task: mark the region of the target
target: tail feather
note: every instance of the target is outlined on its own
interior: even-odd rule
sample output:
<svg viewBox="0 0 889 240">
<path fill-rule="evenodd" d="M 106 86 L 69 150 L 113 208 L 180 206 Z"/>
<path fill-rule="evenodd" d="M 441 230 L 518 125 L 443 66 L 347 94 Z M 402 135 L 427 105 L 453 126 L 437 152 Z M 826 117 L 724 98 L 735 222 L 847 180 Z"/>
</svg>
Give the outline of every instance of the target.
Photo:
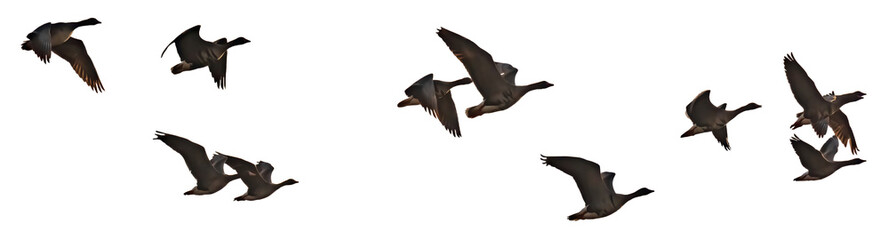
<svg viewBox="0 0 889 240">
<path fill-rule="evenodd" d="M 32 48 L 30 40 L 29 40 L 22 42 L 22 49 L 28 51 L 32 50 L 34 48 Z"/>
<path fill-rule="evenodd" d="M 176 65 L 171 68 L 171 72 L 174 74 L 178 74 L 184 71 L 191 70 L 191 64 L 190 64 L 186 62 L 182 62 Z"/>
</svg>

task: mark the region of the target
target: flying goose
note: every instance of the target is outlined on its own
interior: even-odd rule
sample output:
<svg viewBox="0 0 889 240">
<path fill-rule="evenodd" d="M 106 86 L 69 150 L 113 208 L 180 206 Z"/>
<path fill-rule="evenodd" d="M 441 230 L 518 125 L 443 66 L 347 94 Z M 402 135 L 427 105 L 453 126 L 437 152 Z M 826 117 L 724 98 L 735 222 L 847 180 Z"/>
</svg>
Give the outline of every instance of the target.
<svg viewBox="0 0 889 240">
<path fill-rule="evenodd" d="M 97 93 L 105 90 L 97 74 L 96 69 L 81 40 L 71 37 L 72 34 L 75 29 L 82 26 L 94 25 L 102 23 L 93 17 L 85 20 L 77 22 L 69 22 L 45 23 L 27 35 L 27 40 L 22 43 L 22 49 L 28 51 L 32 51 L 45 63 L 49 62 L 52 52 L 69 62 L 79 77 Z"/>
<path fill-rule="evenodd" d="M 450 92 L 450 88 L 460 85 L 468 84 L 471 82 L 470 78 L 465 78 L 450 82 L 446 82 L 437 80 L 433 80 L 433 74 L 430 73 L 413 84 L 404 91 L 408 98 L 398 103 L 399 108 L 412 105 L 421 105 L 425 110 L 438 119 L 441 123 L 453 136 L 457 137 L 461 136 L 457 115 L 456 108 Z"/>
<path fill-rule="evenodd" d="M 236 157 L 226 156 L 230 159 L 224 163 L 236 170 L 241 179 L 248 188 L 248 191 L 242 195 L 234 199 L 235 201 L 256 200 L 266 198 L 281 187 L 298 183 L 299 182 L 293 179 L 288 179 L 280 183 L 276 184 L 271 183 L 271 174 L 274 169 L 271 164 L 261 161 L 255 165 Z"/>
<path fill-rule="evenodd" d="M 808 171 L 799 177 L 795 178 L 794 181 L 798 181 L 817 180 L 825 178 L 832 174 L 840 168 L 850 165 L 858 165 L 866 161 L 859 158 L 846 161 L 835 162 L 834 157 L 838 150 L 838 140 L 836 136 L 832 137 L 825 142 L 820 151 L 815 149 L 814 147 L 798 138 L 795 134 L 790 140 L 792 145 L 802 164 Z"/>
<path fill-rule="evenodd" d="M 655 191 L 646 188 L 641 188 L 630 194 L 616 194 L 613 187 L 613 181 L 615 174 L 611 172 L 605 172 L 600 174 L 600 168 L 598 164 L 581 158 L 573 157 L 559 157 L 545 156 L 541 155 L 541 160 L 544 160 L 543 164 L 552 166 L 573 177 L 581 193 L 583 199 L 585 203 L 585 207 L 577 213 L 568 216 L 568 220 L 594 219 L 609 216 L 618 210 L 630 200 L 640 196 L 647 195 Z"/>
<path fill-rule="evenodd" d="M 184 193 L 184 195 L 202 195 L 215 193 L 223 188 L 231 181 L 239 178 L 239 175 L 226 175 L 224 172 L 224 165 L 229 157 L 217 152 L 212 159 L 208 159 L 206 151 L 202 146 L 182 137 L 158 131 L 156 131 L 156 136 L 155 140 L 160 140 L 182 156 L 193 177 L 197 180 L 196 186 L 192 189 Z"/>
<path fill-rule="evenodd" d="M 162 57 L 169 46 L 175 43 L 181 62 L 171 68 L 171 72 L 175 74 L 203 67 L 208 65 L 212 76 L 218 88 L 223 89 L 225 88 L 226 73 L 227 51 L 231 47 L 251 42 L 243 37 L 239 37 L 228 43 L 226 38 L 222 38 L 213 42 L 206 41 L 200 37 L 199 33 L 201 25 L 196 25 L 177 36 L 163 51 L 161 57 Z"/>
<path fill-rule="evenodd" d="M 842 110 L 839 109 L 831 115 L 830 115 L 828 124 L 834 131 L 835 137 L 838 137 L 845 147 L 851 145 L 851 150 L 853 154 L 857 154 L 858 148 L 855 138 L 847 117 Z M 834 92 L 832 92 L 822 97 L 827 101 L 830 102 L 836 101 L 836 99 L 856 98 L 857 93 L 852 93 L 836 96 Z M 792 130 L 804 125 L 811 124 L 810 119 L 804 119 L 798 124 L 791 125 Z M 801 112 L 796 115 L 798 118 L 802 116 L 804 112 Z"/>
<path fill-rule="evenodd" d="M 494 62 L 491 55 L 471 41 L 459 35 L 444 28 L 440 28 L 437 33 L 442 39 L 453 53 L 463 64 L 474 84 L 483 97 L 483 102 L 475 106 L 466 109 L 466 115 L 470 118 L 474 118 L 483 114 L 495 112 L 507 109 L 513 105 L 528 92 L 534 90 L 547 88 L 554 85 L 545 81 L 541 81 L 533 84 L 522 86 L 516 86 L 515 81 L 515 76 L 518 70 L 507 63 L 502 63 Z"/>
<path fill-rule="evenodd" d="M 710 90 L 706 90 L 697 95 L 686 107 L 686 116 L 693 122 L 693 126 L 687 131 L 680 136 L 682 138 L 705 132 L 711 131 L 716 139 L 726 150 L 730 150 L 730 146 L 727 137 L 727 129 L 726 124 L 739 114 L 745 111 L 756 109 L 762 106 L 755 103 L 750 103 L 737 109 L 732 111 L 726 110 L 727 104 L 723 103 L 718 107 L 713 105 L 709 98 Z"/>
<path fill-rule="evenodd" d="M 803 112 L 797 115 L 798 119 L 790 128 L 795 129 L 806 124 L 811 124 L 816 133 L 820 138 L 826 134 L 828 125 L 834 130 L 834 134 L 839 137 L 845 147 L 850 141 L 852 145 L 851 149 L 853 154 L 857 154 L 858 149 L 847 118 L 845 114 L 840 111 L 840 107 L 848 103 L 863 99 L 865 93 L 858 91 L 851 93 L 840 95 L 836 95 L 833 93 L 822 96 L 816 87 L 813 81 L 807 74 L 791 53 L 784 57 L 784 65 L 787 78 L 794 96 L 797 101 L 803 108 Z"/>
</svg>

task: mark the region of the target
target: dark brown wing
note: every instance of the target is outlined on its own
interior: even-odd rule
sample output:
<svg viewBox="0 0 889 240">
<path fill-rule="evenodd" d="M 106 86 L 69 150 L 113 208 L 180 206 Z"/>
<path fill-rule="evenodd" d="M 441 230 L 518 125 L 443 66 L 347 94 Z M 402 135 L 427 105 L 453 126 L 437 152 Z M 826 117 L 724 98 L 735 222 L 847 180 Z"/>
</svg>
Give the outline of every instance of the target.
<svg viewBox="0 0 889 240">
<path fill-rule="evenodd" d="M 411 97 L 419 101 L 422 108 L 427 112 L 431 114 L 436 117 L 438 117 L 438 109 L 435 90 L 435 86 L 433 82 L 433 75 L 431 73 L 418 80 L 405 90 L 405 94 L 409 97 Z"/>
<path fill-rule="evenodd" d="M 462 135 L 459 126 L 457 110 L 450 91 L 448 91 L 445 95 L 438 99 L 437 102 L 438 109 L 437 111 L 438 115 L 437 117 L 441 123 L 448 131 L 448 132 L 457 137 L 461 137 Z"/>
<path fill-rule="evenodd" d="M 163 142 L 183 157 L 188 168 L 193 176 L 197 181 L 197 185 L 200 187 L 208 183 L 220 173 L 211 164 L 205 151 L 204 147 L 189 140 L 175 135 L 165 133 L 158 131 L 155 139 Z"/>
<path fill-rule="evenodd" d="M 52 50 L 51 43 L 51 23 L 47 22 L 36 29 L 31 33 L 28 34 L 27 37 L 29 41 L 23 44 L 23 49 L 29 48 L 45 63 L 49 62 L 51 55 Z"/>
<path fill-rule="evenodd" d="M 274 167 L 270 164 L 266 162 L 260 161 L 256 166 L 260 176 L 261 177 L 267 182 L 272 183 L 271 175 L 274 169 Z"/>
<path fill-rule="evenodd" d="M 705 90 L 700 93 L 687 105 L 686 110 L 686 115 L 695 125 L 702 126 L 710 125 L 712 123 L 716 121 L 716 115 L 719 110 L 710 100 L 710 90 Z"/>
<path fill-rule="evenodd" d="M 713 134 L 716 139 L 725 149 L 726 150 L 730 150 L 731 148 L 727 139 L 727 125 L 720 128 L 712 131 Z"/>
<path fill-rule="evenodd" d="M 784 65 L 787 78 L 795 98 L 800 105 L 806 110 L 829 104 L 822 96 L 816 87 L 812 79 L 808 76 L 806 72 L 796 60 L 791 53 L 784 58 Z"/>
<path fill-rule="evenodd" d="M 840 110 L 839 110 L 829 117 L 829 125 L 833 130 L 836 137 L 842 142 L 845 147 L 851 145 L 850 147 L 853 154 L 857 154 L 858 149 L 854 134 L 850 126 L 847 116 Z"/>
<path fill-rule="evenodd" d="M 581 193 L 583 199 L 586 205 L 592 205 L 602 208 L 612 205 L 610 192 L 600 172 L 599 164 L 581 158 L 573 157 L 551 157 L 543 156 L 544 164 L 552 166 L 560 170 L 573 177 Z"/>
<path fill-rule="evenodd" d="M 452 52 L 463 64 L 470 76 L 477 89 L 485 99 L 497 98 L 502 97 L 502 93 L 509 90 L 509 85 L 504 79 L 496 67 L 491 55 L 479 47 L 473 42 L 459 35 L 442 27 L 437 33 L 446 44 Z"/>
<path fill-rule="evenodd" d="M 226 75 L 227 55 L 227 51 L 216 61 L 210 61 L 208 64 L 209 71 L 210 71 L 215 83 L 216 83 L 218 88 L 225 89 L 226 85 Z"/>
<path fill-rule="evenodd" d="M 227 156 L 228 158 L 225 163 L 229 166 L 235 170 L 240 178 L 248 188 L 248 192 L 248 193 L 252 192 L 249 189 L 269 185 L 269 183 L 264 180 L 259 173 L 258 169 L 255 165 L 237 157 Z"/>
<path fill-rule="evenodd" d="M 815 171 L 823 169 L 828 167 L 829 163 L 825 158 L 821 152 L 813 147 L 809 144 L 803 141 L 795 135 L 790 139 L 791 143 L 803 166 L 810 171 Z"/>
<path fill-rule="evenodd" d="M 80 78 L 96 92 L 102 92 L 104 89 L 98 75 L 94 65 L 89 56 L 82 41 L 78 39 L 71 37 L 64 43 L 53 47 L 52 51 L 70 63 L 73 68 Z"/>
</svg>

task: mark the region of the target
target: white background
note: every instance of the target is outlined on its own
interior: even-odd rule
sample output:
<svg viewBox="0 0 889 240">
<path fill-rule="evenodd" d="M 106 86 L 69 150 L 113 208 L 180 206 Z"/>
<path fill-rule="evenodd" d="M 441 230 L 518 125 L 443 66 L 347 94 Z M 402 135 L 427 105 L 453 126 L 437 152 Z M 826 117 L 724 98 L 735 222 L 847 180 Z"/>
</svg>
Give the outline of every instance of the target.
<svg viewBox="0 0 889 240">
<path fill-rule="evenodd" d="M 371 1 L 329 1 L 322 3 L 151 1 L 147 2 L 11 1 L 0 11 L 3 76 L 0 91 L 0 142 L 3 165 L 0 239 L 96 238 L 101 239 L 215 238 L 296 239 L 560 239 L 645 238 L 736 239 L 806 237 L 812 239 L 885 239 L 887 216 L 885 126 L 889 8 L 873 3 L 816 4 L 808 1 L 725 4 L 708 1 L 639 1 L 530 4 L 452 0 L 435 3 Z M 556 86 L 532 92 L 508 110 L 468 120 L 462 110 L 480 103 L 481 97 L 471 84 L 452 89 L 464 138 L 450 137 L 437 121 L 417 107 L 396 108 L 405 88 L 428 72 L 448 82 L 468 75 L 435 32 L 443 26 L 474 41 L 499 61 L 518 67 L 517 84 L 547 80 Z M 866 163 L 846 168 L 819 182 L 793 182 L 804 170 L 787 140 L 794 134 L 818 148 L 825 142 L 809 126 L 792 131 L 788 128 L 801 108 L 791 96 L 781 58 L 791 51 L 823 92 L 845 93 L 860 90 L 869 95 L 845 107 Z M 283 188 L 267 199 L 253 202 L 231 201 L 247 190 L 239 180 L 210 196 L 182 196 L 195 184 L 180 156 L 153 136 L 155 129 L 182 136 L 215 151 L 275 165 L 274 182 L 293 177 L 301 183 Z M 615 189 L 624 194 L 645 186 L 657 192 L 634 200 L 609 218 L 572 222 L 565 218 L 584 206 L 572 178 L 557 170 L 540 164 L 539 154 L 579 156 L 599 163 L 604 171 L 616 171 Z M 95 16 L 102 24 L 77 29 L 72 36 L 84 41 L 107 91 L 97 95 L 55 54 L 48 65 L 19 47 L 27 34 L 45 22 L 76 21 Z M 208 40 L 244 36 L 253 42 L 229 50 L 227 90 L 217 90 L 206 68 L 173 76 L 168 69 L 179 61 L 173 46 L 162 59 L 159 53 L 178 34 L 194 25 L 203 24 L 201 36 Z M 684 106 L 702 90 L 711 89 L 712 102 L 735 108 L 753 101 L 764 107 L 740 115 L 728 125 L 732 151 L 724 151 L 710 133 L 679 139 L 692 124 L 684 115 Z M 854 158 L 848 148 L 841 147 L 837 160 Z"/>
</svg>

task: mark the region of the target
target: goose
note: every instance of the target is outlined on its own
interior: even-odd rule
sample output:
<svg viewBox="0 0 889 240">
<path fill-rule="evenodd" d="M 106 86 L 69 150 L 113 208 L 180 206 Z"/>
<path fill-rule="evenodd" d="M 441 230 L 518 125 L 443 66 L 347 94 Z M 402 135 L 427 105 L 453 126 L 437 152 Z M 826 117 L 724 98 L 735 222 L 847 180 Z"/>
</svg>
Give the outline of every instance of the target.
<svg viewBox="0 0 889 240">
<path fill-rule="evenodd" d="M 849 123 L 848 117 L 844 114 L 842 110 L 838 109 L 829 117 L 828 125 L 834 130 L 835 137 L 840 139 L 844 146 L 851 146 L 850 148 L 853 154 L 856 154 L 859 149 L 855 140 L 854 134 Z M 832 92 L 822 97 L 829 102 L 833 102 L 837 99 L 841 99 L 856 98 L 857 93 L 852 93 L 836 96 L 834 92 Z M 798 123 L 791 126 L 792 130 L 804 125 L 811 124 L 810 119 L 804 119 Z M 799 118 L 805 113 L 800 112 L 795 115 Z"/>
<path fill-rule="evenodd" d="M 180 34 L 170 43 L 165 48 L 161 56 L 162 57 L 169 46 L 175 43 L 181 62 L 171 68 L 171 72 L 175 74 L 203 67 L 208 66 L 214 81 L 219 89 L 225 89 L 226 74 L 227 50 L 232 47 L 244 44 L 251 42 L 244 37 L 239 37 L 228 43 L 226 38 L 222 38 L 213 42 L 209 42 L 201 38 L 199 34 L 201 25 L 197 25 Z"/>
<path fill-rule="evenodd" d="M 236 157 L 227 156 L 229 160 L 224 163 L 236 170 L 241 179 L 248 188 L 247 192 L 238 197 L 234 198 L 235 201 L 249 201 L 262 199 L 267 197 L 277 190 L 281 187 L 298 183 L 299 182 L 293 179 L 288 179 L 280 183 L 276 184 L 271 183 L 271 175 L 274 168 L 271 164 L 261 161 L 255 165 Z"/>
<path fill-rule="evenodd" d="M 724 103 L 718 107 L 713 105 L 710 99 L 710 90 L 705 90 L 696 96 L 686 107 L 686 116 L 693 122 L 693 126 L 687 131 L 680 136 L 682 138 L 705 132 L 711 131 L 719 143 L 728 151 L 730 147 L 727 137 L 727 129 L 726 124 L 742 112 L 759 108 L 762 106 L 755 103 L 750 103 L 737 109 L 732 111 L 726 110 L 727 104 Z"/>
<path fill-rule="evenodd" d="M 456 86 L 463 85 L 471 83 L 470 78 L 464 78 L 451 82 L 446 82 L 437 80 L 433 80 L 433 74 L 430 73 L 417 81 L 404 91 L 408 98 L 398 103 L 399 108 L 412 105 L 421 105 L 425 110 L 438 119 L 448 132 L 457 137 L 462 137 L 457 116 L 456 108 L 450 92 L 450 89 Z"/>
<path fill-rule="evenodd" d="M 581 193 L 583 199 L 585 203 L 585 207 L 577 213 L 568 216 L 568 220 L 594 219 L 609 216 L 618 210 L 629 201 L 637 197 L 647 195 L 655 191 L 646 188 L 641 188 L 630 194 L 616 194 L 613 185 L 613 180 L 616 174 L 612 172 L 608 172 L 600 173 L 600 169 L 599 165 L 591 161 L 576 157 L 561 157 L 545 156 L 541 155 L 541 159 L 545 165 L 552 166 L 573 177 Z"/>
<path fill-rule="evenodd" d="M 440 28 L 437 34 L 445 43 L 456 57 L 461 61 L 477 89 L 483 97 L 482 103 L 466 109 L 466 115 L 470 118 L 474 118 L 486 113 L 491 113 L 507 109 L 512 106 L 529 91 L 551 87 L 553 84 L 543 81 L 528 85 L 520 86 L 515 85 L 515 76 L 518 70 L 509 64 L 505 63 L 494 62 L 491 55 L 468 39 L 444 28 Z"/>
<path fill-rule="evenodd" d="M 794 179 L 794 181 L 802 181 L 817 180 L 825 178 L 832 174 L 840 168 L 847 166 L 860 164 L 867 161 L 858 158 L 838 162 L 834 161 L 834 157 L 838 150 L 838 140 L 836 136 L 832 137 L 825 142 L 820 151 L 815 149 L 814 147 L 798 138 L 795 134 L 790 140 L 792 145 L 802 164 L 808 171 L 800 176 Z"/>
<path fill-rule="evenodd" d="M 829 125 L 833 130 L 836 137 L 837 135 L 842 142 L 846 147 L 851 142 L 852 145 L 851 150 L 853 154 L 857 154 L 858 149 L 848 119 L 844 113 L 840 111 L 840 107 L 848 103 L 857 101 L 863 99 L 864 93 L 860 91 L 841 95 L 837 95 L 832 92 L 829 94 L 822 96 L 812 80 L 791 53 L 784 57 L 784 66 L 787 78 L 794 96 L 797 101 L 803 108 L 803 112 L 797 115 L 797 120 L 791 126 L 792 130 L 807 124 L 811 124 L 816 133 L 819 137 L 823 137 L 826 133 Z"/>
<path fill-rule="evenodd" d="M 239 175 L 227 175 L 224 171 L 224 164 L 229 160 L 227 156 L 216 152 L 212 159 L 208 159 L 206 151 L 202 146 L 182 137 L 158 131 L 156 131 L 156 136 L 155 140 L 160 140 L 182 156 L 193 177 L 197 180 L 196 186 L 192 189 L 184 193 L 184 195 L 203 195 L 215 193 L 225 187 L 231 181 L 239 178 Z"/>
<path fill-rule="evenodd" d="M 73 31 L 79 27 L 99 24 L 101 22 L 94 18 L 90 18 L 77 22 L 69 22 L 45 23 L 27 35 L 27 40 L 22 43 L 21 48 L 26 51 L 33 51 L 42 62 L 49 63 L 51 56 L 51 52 L 68 61 L 80 78 L 94 91 L 98 93 L 105 90 L 98 76 L 96 69 L 81 40 L 71 37 Z"/>
</svg>

